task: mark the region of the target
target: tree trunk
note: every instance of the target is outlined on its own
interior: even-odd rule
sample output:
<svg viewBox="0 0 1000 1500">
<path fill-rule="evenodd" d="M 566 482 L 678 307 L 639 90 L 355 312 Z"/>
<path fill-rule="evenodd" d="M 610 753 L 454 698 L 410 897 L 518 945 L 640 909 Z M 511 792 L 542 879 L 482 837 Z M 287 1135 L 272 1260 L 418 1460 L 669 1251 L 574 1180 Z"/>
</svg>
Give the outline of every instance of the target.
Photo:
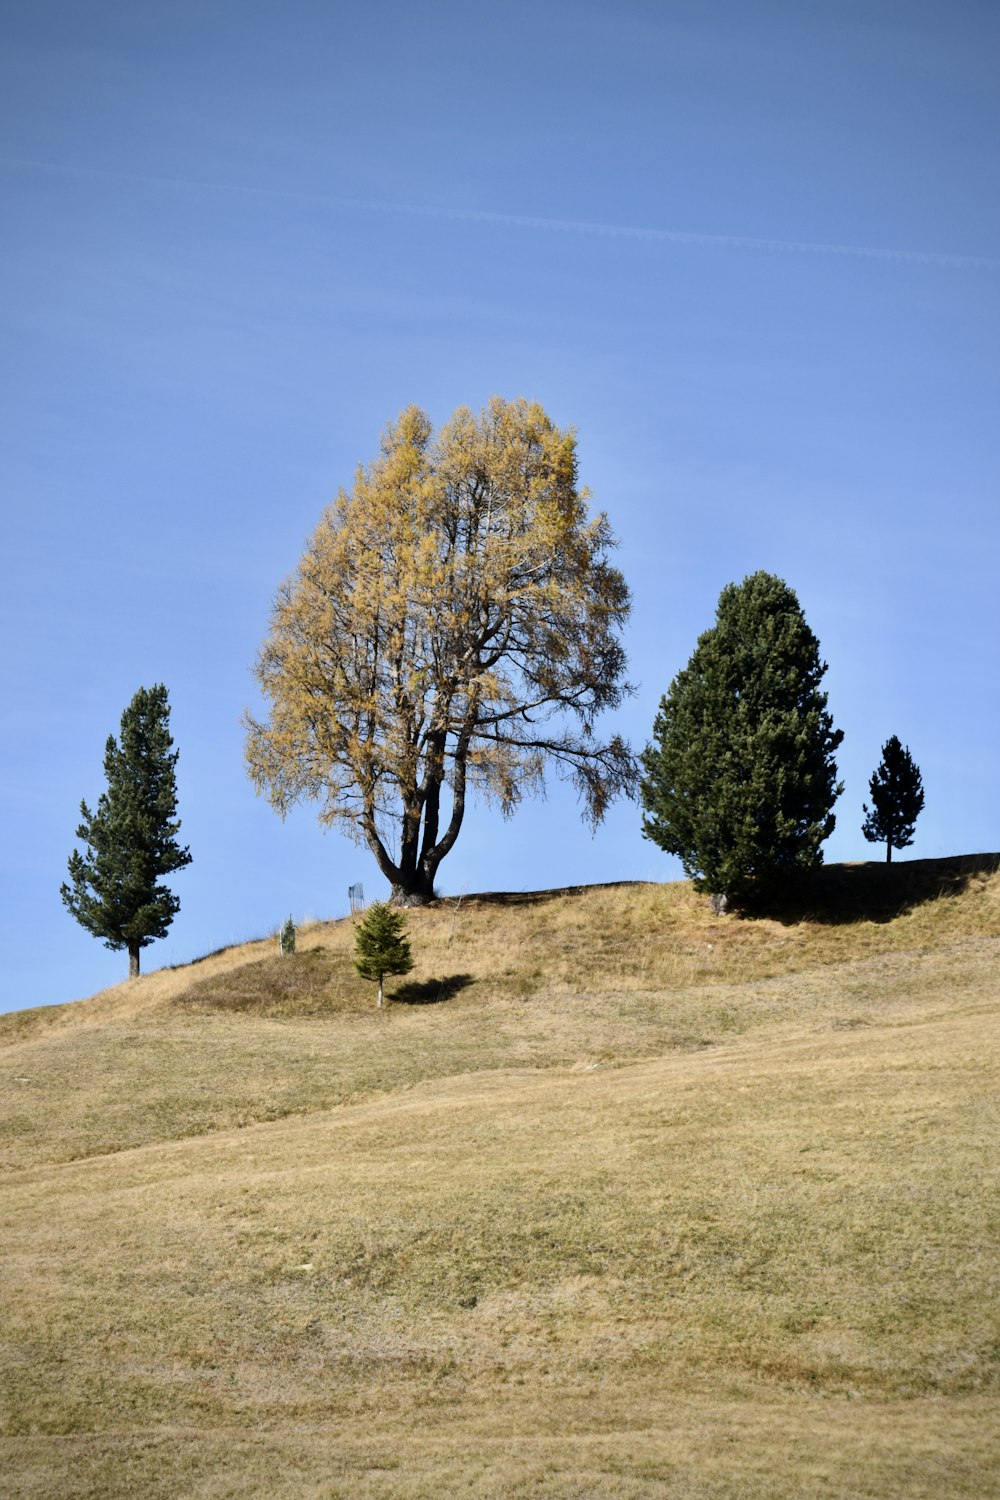
<svg viewBox="0 0 1000 1500">
<path fill-rule="evenodd" d="M 383 1003 L 383 976 L 380 974 L 378 982 L 378 990 L 377 1007 L 382 1009 Z"/>
<path fill-rule="evenodd" d="M 887 863 L 891 863 L 892 853 L 892 845 L 891 840 L 887 840 Z"/>
<path fill-rule="evenodd" d="M 437 734 L 429 737 L 427 754 L 430 763 L 424 783 L 423 816 L 423 832 L 420 855 L 421 865 L 425 865 L 434 850 L 438 840 L 441 792 L 444 770 L 445 734 Z"/>
<path fill-rule="evenodd" d="M 424 871 L 418 868 L 414 873 L 412 880 L 393 882 L 389 904 L 399 907 L 413 907 L 426 905 L 434 900 L 433 881 L 427 879 Z"/>
<path fill-rule="evenodd" d="M 398 863 L 392 859 L 377 833 L 373 819 L 362 824 L 368 846 L 375 858 L 380 870 L 391 885 L 390 903 L 401 907 L 423 905 L 434 899 L 433 890 L 433 873 L 428 874 L 423 861 L 417 860 L 417 843 L 413 829 L 408 830 L 409 836 L 404 846 Z"/>
<path fill-rule="evenodd" d="M 129 945 L 129 976 L 130 980 L 138 977 L 140 973 L 140 949 L 139 945 Z"/>
<path fill-rule="evenodd" d="M 434 900 L 434 881 L 440 863 L 455 843 L 464 818 L 466 787 L 466 766 L 473 727 L 471 709 L 469 721 L 463 728 L 451 758 L 453 762 L 452 807 L 450 820 L 444 835 L 439 838 L 441 776 L 430 774 L 423 787 L 416 790 L 404 811 L 399 862 L 393 861 L 378 832 L 373 798 L 359 822 L 365 839 L 381 871 L 391 884 L 391 904 L 402 907 L 421 906 Z M 436 751 L 438 759 L 443 758 L 443 737 Z M 424 826 L 421 840 L 421 820 Z"/>
</svg>

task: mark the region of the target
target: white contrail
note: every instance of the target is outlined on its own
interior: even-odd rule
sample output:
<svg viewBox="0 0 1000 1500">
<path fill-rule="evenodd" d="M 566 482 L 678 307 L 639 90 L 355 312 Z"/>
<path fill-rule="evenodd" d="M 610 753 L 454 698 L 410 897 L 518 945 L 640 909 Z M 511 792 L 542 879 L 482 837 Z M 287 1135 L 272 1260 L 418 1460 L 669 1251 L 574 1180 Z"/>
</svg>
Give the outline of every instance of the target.
<svg viewBox="0 0 1000 1500">
<path fill-rule="evenodd" d="M 869 246 L 613 224 L 591 221 L 565 220 L 480 209 L 415 205 L 349 198 L 323 192 L 252 185 L 73 166 L 36 159 L 0 156 L 0 165 L 16 169 L 30 169 L 70 175 L 269 198 L 324 203 L 349 210 L 447 220 L 518 229 L 594 237 L 631 239 L 673 244 L 872 259 L 937 266 L 952 269 L 1000 270 L 1000 258 L 973 254 Z"/>
<path fill-rule="evenodd" d="M 794 240 L 609 224 L 599 222 L 553 219 L 484 210 L 414 206 L 370 202 L 355 205 L 374 210 L 571 234 L 733 248 L 869 258 L 939 265 L 954 268 L 981 268 L 994 270 L 1000 268 L 1000 258 L 934 251 L 858 246 L 845 244 Z"/>
</svg>

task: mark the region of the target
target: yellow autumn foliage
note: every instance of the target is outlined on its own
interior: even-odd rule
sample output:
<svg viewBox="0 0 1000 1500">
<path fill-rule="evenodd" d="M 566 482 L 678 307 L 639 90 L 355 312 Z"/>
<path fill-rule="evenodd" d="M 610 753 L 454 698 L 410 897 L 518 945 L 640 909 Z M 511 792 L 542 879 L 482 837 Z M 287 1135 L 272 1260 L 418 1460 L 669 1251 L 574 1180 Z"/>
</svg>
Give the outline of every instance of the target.
<svg viewBox="0 0 1000 1500">
<path fill-rule="evenodd" d="M 578 485 L 575 433 L 555 427 L 539 404 L 494 398 L 478 416 L 462 407 L 436 435 L 426 414 L 412 406 L 385 430 L 379 455 L 326 510 L 294 575 L 281 586 L 255 670 L 269 715 L 246 715 L 248 774 L 281 814 L 303 798 L 319 801 L 321 821 L 339 824 L 370 848 L 399 901 L 430 898 L 437 869 L 459 835 L 470 787 L 511 813 L 525 793 L 540 789 L 549 763 L 575 781 L 594 824 L 617 794 L 633 790 L 635 774 L 631 750 L 617 735 L 602 742 L 593 729 L 597 713 L 617 706 L 629 689 L 619 634 L 631 607 L 625 580 L 607 560 L 615 542 L 605 514 L 589 515 L 588 492 Z"/>
</svg>

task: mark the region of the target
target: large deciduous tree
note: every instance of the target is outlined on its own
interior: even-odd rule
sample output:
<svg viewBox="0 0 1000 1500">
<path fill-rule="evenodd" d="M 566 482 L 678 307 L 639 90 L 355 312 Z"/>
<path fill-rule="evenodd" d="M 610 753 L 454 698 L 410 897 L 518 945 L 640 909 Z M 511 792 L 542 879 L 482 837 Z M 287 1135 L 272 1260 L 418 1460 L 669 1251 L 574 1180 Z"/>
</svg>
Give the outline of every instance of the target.
<svg viewBox="0 0 1000 1500">
<path fill-rule="evenodd" d="M 900 850 L 912 844 L 916 820 L 925 805 L 921 774 L 907 749 L 894 734 L 883 746 L 881 762 L 870 779 L 871 810 L 864 804 L 865 820 L 861 830 L 869 842 L 886 842 L 886 862 L 891 862 L 893 848 Z"/>
<path fill-rule="evenodd" d="M 721 592 L 715 626 L 700 637 L 691 659 L 671 684 L 654 723 L 654 740 L 642 754 L 643 834 L 681 859 L 686 873 L 722 904 L 724 898 L 741 905 L 771 892 L 780 881 L 821 863 L 821 845 L 834 828 L 833 804 L 843 788 L 837 781 L 834 753 L 844 736 L 834 728 L 820 684 L 826 667 L 793 589 L 774 575 L 758 572 Z"/>
<path fill-rule="evenodd" d="M 112 734 L 106 742 L 104 765 L 107 785 L 93 814 L 83 801 L 77 836 L 87 847 L 83 855 L 75 848 L 69 860 L 70 883 L 61 885 L 61 898 L 79 923 L 113 950 L 128 949 L 130 978 L 139 975 L 141 949 L 166 934 L 180 901 L 160 879 L 190 863 L 190 852 L 175 841 L 179 829 L 175 769 L 178 757 L 170 733 L 167 689 L 161 684 L 138 690 L 121 718 L 119 743 Z"/>
<path fill-rule="evenodd" d="M 634 790 L 635 768 L 629 748 L 619 737 L 597 738 L 595 716 L 618 706 L 629 689 L 619 634 L 631 607 L 626 583 L 608 559 L 615 542 L 604 514 L 589 515 L 587 492 L 578 486 L 575 435 L 557 428 L 538 404 L 494 398 L 479 416 L 461 408 L 436 436 L 425 413 L 411 406 L 385 432 L 379 455 L 323 515 L 294 576 L 281 587 L 255 671 L 270 714 L 246 717 L 248 774 L 281 814 L 301 798 L 320 802 L 320 818 L 368 844 L 399 905 L 431 898 L 436 871 L 459 837 L 469 790 L 479 791 L 509 815 L 527 792 L 541 788 L 550 764 L 575 781 L 594 826 L 616 795 Z"/>
</svg>

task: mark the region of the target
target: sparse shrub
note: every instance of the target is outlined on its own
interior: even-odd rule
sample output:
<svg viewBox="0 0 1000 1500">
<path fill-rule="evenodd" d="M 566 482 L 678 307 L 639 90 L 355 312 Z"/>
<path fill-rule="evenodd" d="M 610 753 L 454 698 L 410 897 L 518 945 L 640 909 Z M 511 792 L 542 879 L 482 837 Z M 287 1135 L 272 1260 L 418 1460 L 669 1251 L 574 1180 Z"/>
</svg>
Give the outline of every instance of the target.
<svg viewBox="0 0 1000 1500">
<path fill-rule="evenodd" d="M 279 933 L 279 951 L 282 956 L 295 953 L 296 931 L 291 914 Z"/>
</svg>

